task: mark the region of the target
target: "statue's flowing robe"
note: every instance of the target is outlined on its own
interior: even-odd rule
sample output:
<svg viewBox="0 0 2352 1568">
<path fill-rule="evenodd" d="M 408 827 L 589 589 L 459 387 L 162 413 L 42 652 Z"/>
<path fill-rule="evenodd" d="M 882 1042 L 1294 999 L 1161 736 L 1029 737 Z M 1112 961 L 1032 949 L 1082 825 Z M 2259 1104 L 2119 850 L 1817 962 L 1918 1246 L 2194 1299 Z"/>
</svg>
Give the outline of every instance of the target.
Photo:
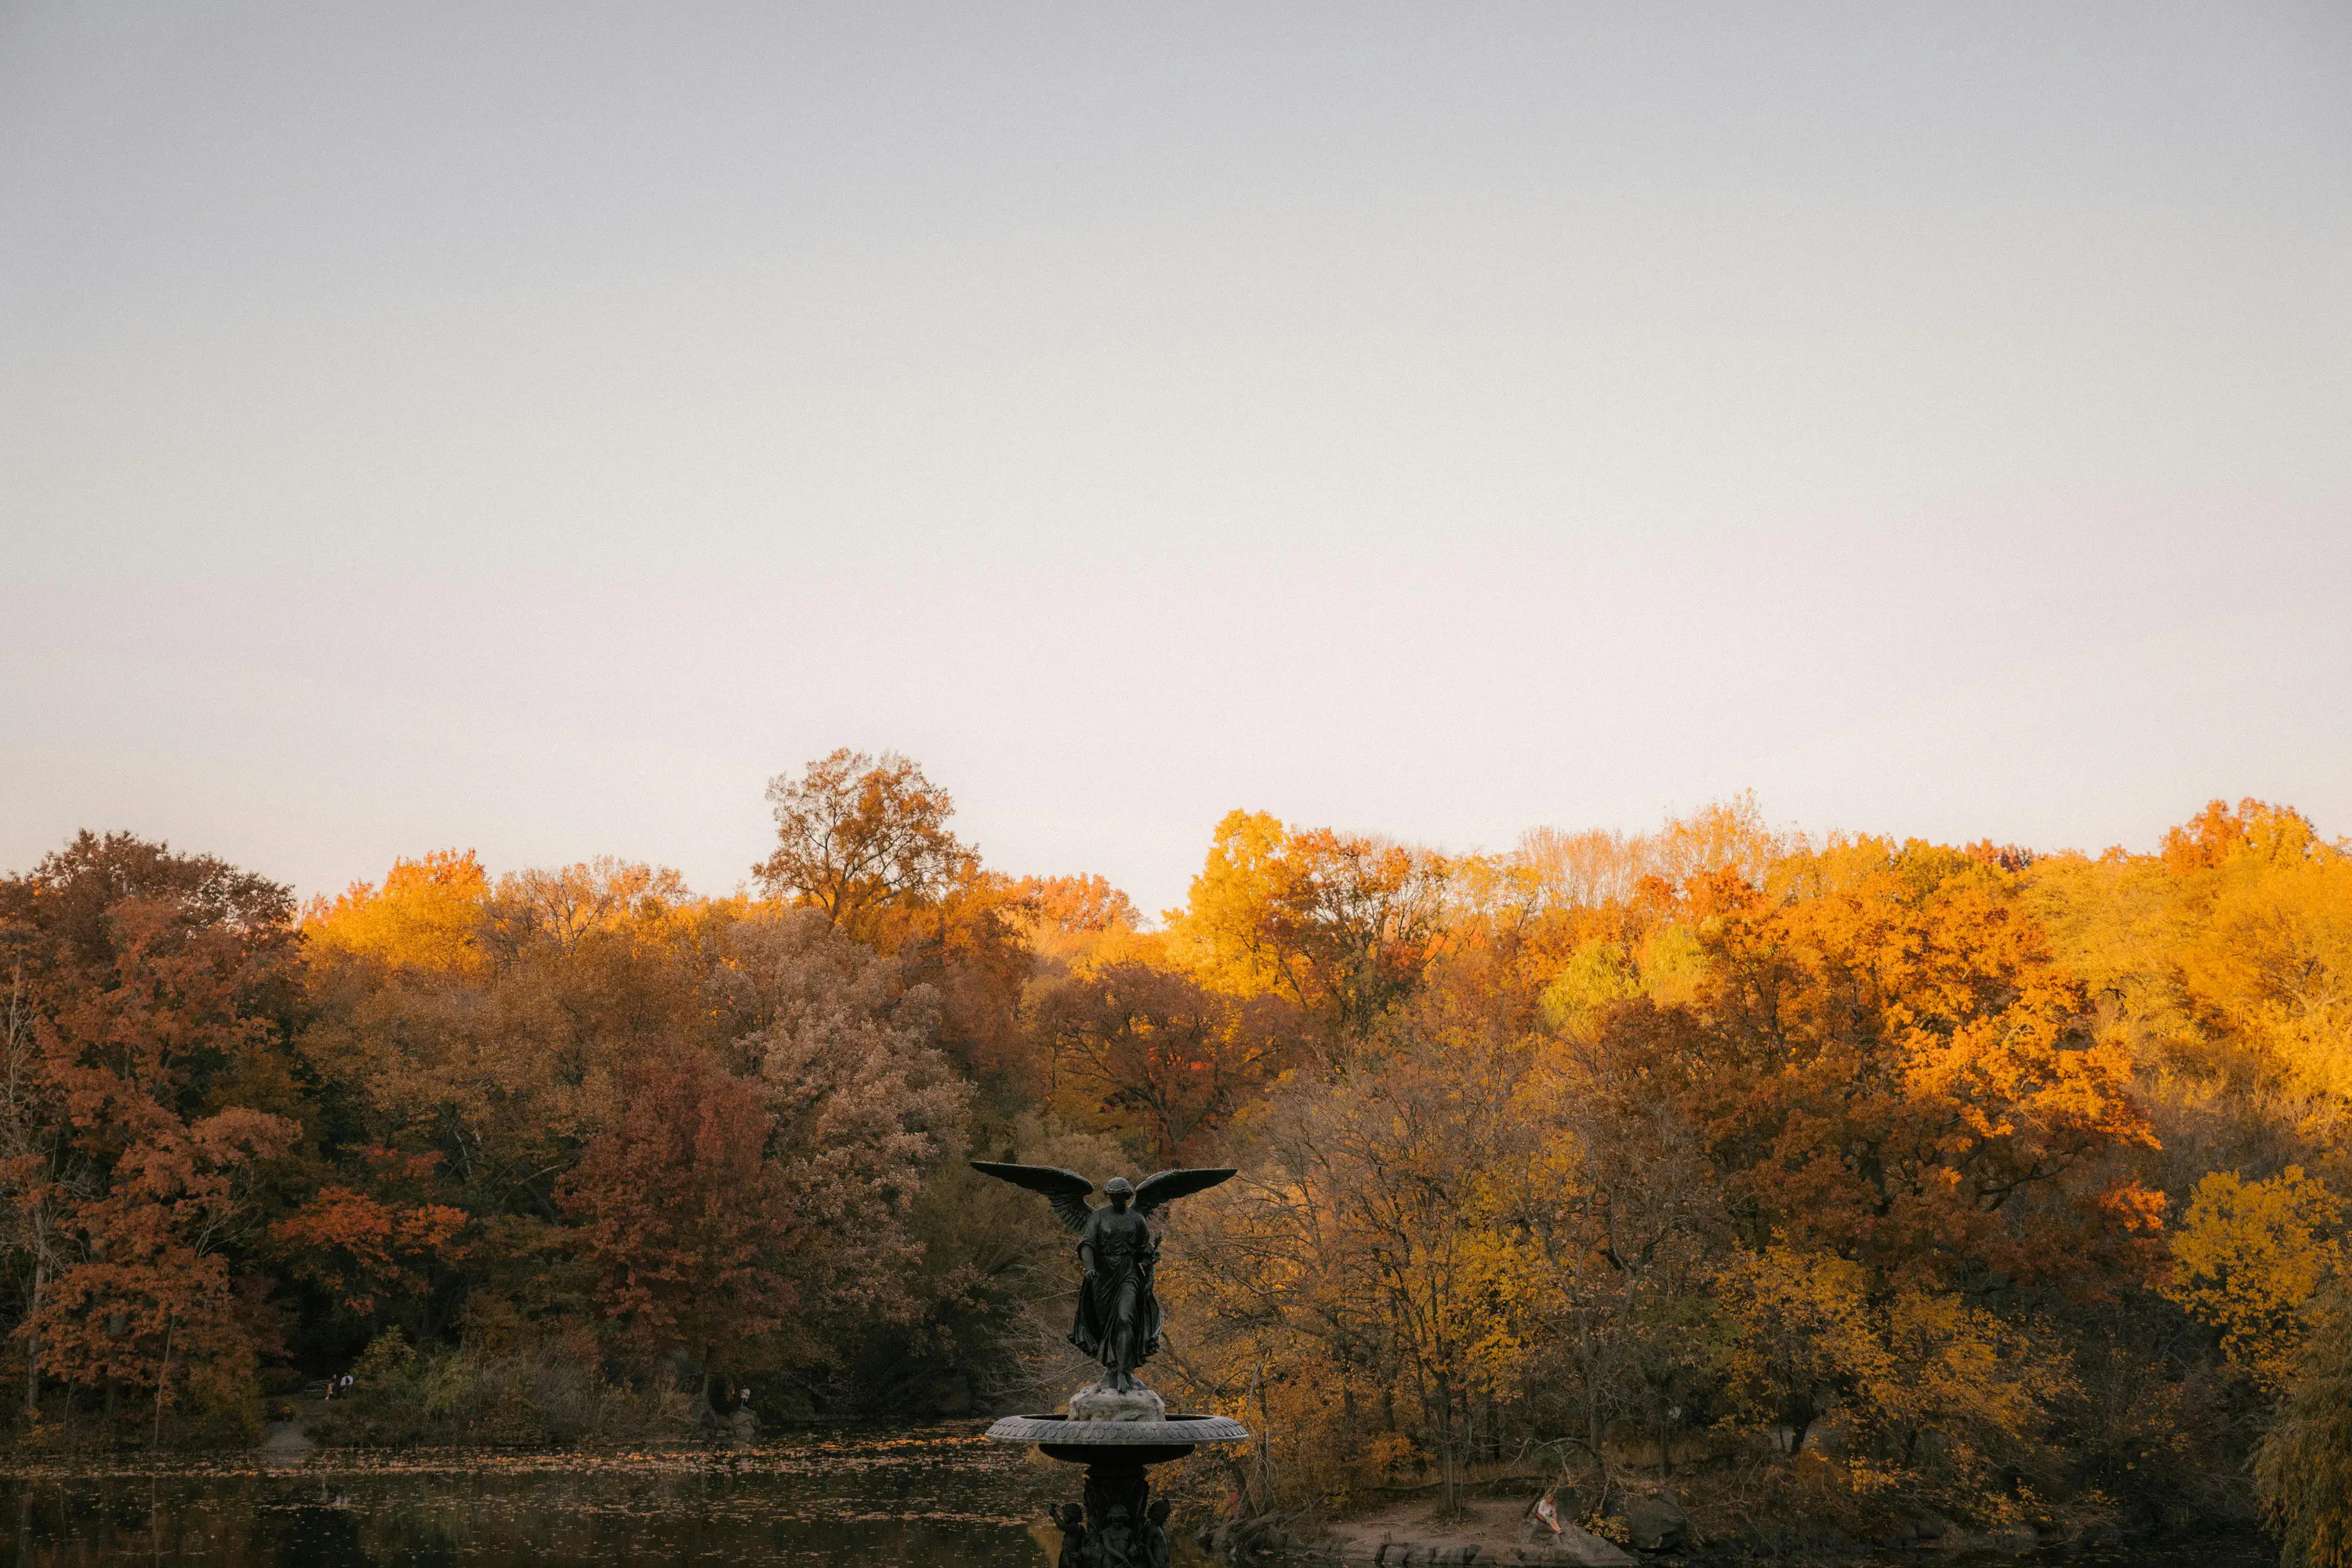
<svg viewBox="0 0 2352 1568">
<path fill-rule="evenodd" d="M 1144 1218 L 1131 1208 L 1122 1215 L 1107 1206 L 1093 1209 L 1078 1239 L 1082 1259 L 1091 1251 L 1095 1272 L 1083 1282 L 1070 1342 L 1112 1373 L 1132 1373 L 1160 1348 L 1160 1310 L 1152 1287 L 1157 1248 Z"/>
</svg>

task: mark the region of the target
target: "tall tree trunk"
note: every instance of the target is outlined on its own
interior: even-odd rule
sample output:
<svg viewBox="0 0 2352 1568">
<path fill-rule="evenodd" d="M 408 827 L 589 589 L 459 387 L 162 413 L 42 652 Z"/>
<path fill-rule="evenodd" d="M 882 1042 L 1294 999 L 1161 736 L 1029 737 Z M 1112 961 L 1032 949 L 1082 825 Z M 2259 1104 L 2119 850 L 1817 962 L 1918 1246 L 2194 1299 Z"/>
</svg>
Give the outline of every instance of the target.
<svg viewBox="0 0 2352 1568">
<path fill-rule="evenodd" d="M 162 1360 L 158 1374 L 158 1387 L 155 1403 L 153 1431 L 151 1442 L 151 1453 L 159 1451 L 161 1432 L 168 1386 L 171 1351 L 176 1324 L 174 1317 L 167 1317 L 167 1328 Z"/>
<path fill-rule="evenodd" d="M 1592 1512 L 1605 1507 L 1611 1488 L 1612 1479 L 1604 1447 L 1606 1425 L 1600 1398 L 1591 1378 L 1589 1374 L 1586 1381 L 1586 1411 L 1587 1440 L 1599 1478 L 1598 1495 L 1591 1506 Z"/>
<path fill-rule="evenodd" d="M 1458 1504 L 1456 1468 L 1457 1432 L 1454 1391 L 1443 1376 L 1436 1378 L 1440 1415 L 1442 1513 L 1449 1518 L 1456 1512 Z"/>
<path fill-rule="evenodd" d="M 28 1421 L 37 1417 L 40 1387 L 39 1372 L 40 1344 L 37 1321 L 41 1309 L 46 1282 L 45 1250 L 37 1236 L 32 1284 L 25 1331 L 26 1345 L 26 1387 L 23 1409 Z"/>
<path fill-rule="evenodd" d="M 1253 1367 L 1253 1387 L 1257 1411 L 1254 1446 L 1257 1511 L 1262 1514 L 1272 1512 L 1270 1436 L 1271 1425 L 1264 1383 L 1264 1368 L 1261 1363 Z"/>
</svg>

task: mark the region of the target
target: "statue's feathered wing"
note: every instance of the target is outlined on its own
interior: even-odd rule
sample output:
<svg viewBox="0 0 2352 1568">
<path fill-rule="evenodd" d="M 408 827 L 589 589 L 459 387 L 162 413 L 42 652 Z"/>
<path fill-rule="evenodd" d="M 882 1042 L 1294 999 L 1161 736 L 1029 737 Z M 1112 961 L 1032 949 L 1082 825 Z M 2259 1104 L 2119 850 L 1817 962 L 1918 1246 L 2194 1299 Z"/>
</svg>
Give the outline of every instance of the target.
<svg viewBox="0 0 2352 1568">
<path fill-rule="evenodd" d="M 1236 1168 L 1181 1168 L 1160 1172 L 1145 1179 L 1136 1189 L 1134 1203 L 1139 1213 L 1150 1215 L 1176 1199 L 1213 1187 L 1237 1173 Z"/>
<path fill-rule="evenodd" d="M 971 1167 L 985 1174 L 1045 1194 L 1057 1219 L 1074 1235 L 1083 1230 L 1090 1211 L 1087 1200 L 1096 1184 L 1076 1172 L 1061 1168 L 1003 1163 L 973 1161 Z"/>
</svg>

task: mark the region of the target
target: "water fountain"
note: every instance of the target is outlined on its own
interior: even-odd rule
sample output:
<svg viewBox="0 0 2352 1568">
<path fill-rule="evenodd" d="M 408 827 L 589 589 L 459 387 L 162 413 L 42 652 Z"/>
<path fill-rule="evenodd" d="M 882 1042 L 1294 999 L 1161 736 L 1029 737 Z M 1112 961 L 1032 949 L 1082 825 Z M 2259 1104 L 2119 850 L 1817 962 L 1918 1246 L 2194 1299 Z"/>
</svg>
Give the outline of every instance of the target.
<svg viewBox="0 0 2352 1568">
<path fill-rule="evenodd" d="M 1036 1444 L 1051 1458 L 1087 1466 L 1082 1506 L 1065 1506 L 1055 1517 L 1064 1539 L 1059 1568 L 1165 1568 L 1171 1557 L 1166 1525 L 1169 1504 L 1150 1500 L 1148 1467 L 1189 1455 L 1202 1443 L 1246 1441 L 1250 1435 L 1240 1423 L 1221 1415 L 1169 1414 L 1160 1395 L 1134 1377 L 1135 1371 L 1160 1347 L 1160 1312 L 1153 1285 L 1160 1249 L 1148 1217 L 1176 1198 L 1216 1185 L 1235 1173 L 1232 1169 L 1180 1169 L 1159 1173 L 1136 1185 L 1118 1177 L 1104 1185 L 1107 1205 L 1088 1206 L 1096 1184 L 1081 1173 L 1053 1167 L 973 1162 L 975 1170 L 1046 1194 L 1055 1215 L 1075 1236 L 1084 1273 L 1070 1341 L 1104 1367 L 1104 1377 L 1071 1396 L 1067 1415 L 1004 1416 L 988 1429 L 992 1440 Z"/>
</svg>

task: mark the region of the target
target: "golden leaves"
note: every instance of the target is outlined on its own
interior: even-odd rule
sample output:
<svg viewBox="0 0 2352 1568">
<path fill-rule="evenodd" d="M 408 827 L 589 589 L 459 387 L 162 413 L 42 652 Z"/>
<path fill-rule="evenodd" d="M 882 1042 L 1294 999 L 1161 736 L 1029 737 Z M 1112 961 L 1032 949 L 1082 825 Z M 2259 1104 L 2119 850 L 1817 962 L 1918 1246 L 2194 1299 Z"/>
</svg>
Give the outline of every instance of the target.
<svg viewBox="0 0 2352 1568">
<path fill-rule="evenodd" d="M 2292 1164 L 2273 1178 L 2249 1183 L 2233 1172 L 2213 1172 L 2200 1181 L 2171 1244 L 2177 1267 L 2163 1293 L 2219 1331 L 2230 1358 L 2265 1387 L 2280 1387 L 2311 1328 L 2307 1314 L 2322 1285 L 2337 1273 L 2343 1258 L 2334 1234 L 2343 1222 L 2343 1205 L 2326 1186 Z"/>
</svg>

